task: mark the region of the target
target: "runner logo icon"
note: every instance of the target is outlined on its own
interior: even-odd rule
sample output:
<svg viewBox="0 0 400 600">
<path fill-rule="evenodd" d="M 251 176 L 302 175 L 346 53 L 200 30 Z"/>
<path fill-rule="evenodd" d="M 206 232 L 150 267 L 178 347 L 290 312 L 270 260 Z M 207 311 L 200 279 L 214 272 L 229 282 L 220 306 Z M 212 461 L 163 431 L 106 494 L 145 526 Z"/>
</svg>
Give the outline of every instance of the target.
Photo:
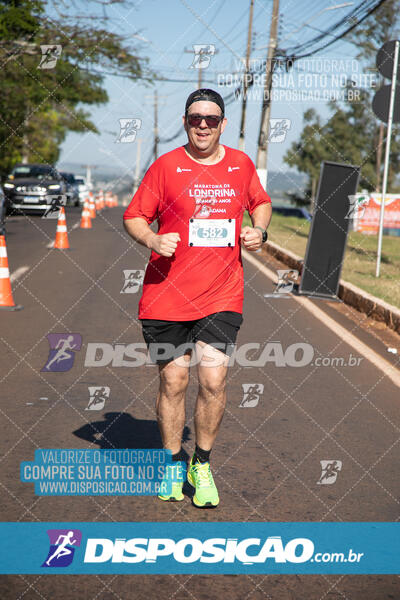
<svg viewBox="0 0 400 600">
<path fill-rule="evenodd" d="M 106 400 L 109 399 L 110 393 L 110 388 L 105 386 L 90 386 L 88 387 L 90 398 L 88 404 L 85 410 L 103 410 Z"/>
<path fill-rule="evenodd" d="M 193 218 L 208 218 L 211 213 L 211 207 L 210 207 L 206 205 L 196 205 L 193 215 Z"/>
<path fill-rule="evenodd" d="M 42 56 L 40 62 L 37 68 L 42 69 L 53 69 L 56 65 L 58 59 L 61 55 L 62 49 L 62 45 L 40 45 Z"/>
<path fill-rule="evenodd" d="M 142 120 L 138 118 L 120 118 L 119 120 L 120 130 L 118 138 L 114 141 L 117 143 L 130 143 L 134 142 L 136 138 L 137 132 L 141 127 L 142 123 Z"/>
<path fill-rule="evenodd" d="M 145 272 L 142 270 L 129 270 L 123 269 L 124 278 L 124 282 L 123 287 L 120 293 L 138 293 L 139 289 L 143 282 Z"/>
<path fill-rule="evenodd" d="M 290 119 L 284 119 L 274 118 L 269 120 L 270 128 L 268 137 L 268 141 L 272 143 L 279 143 L 284 141 L 287 133 L 290 128 L 291 123 Z"/>
<path fill-rule="evenodd" d="M 67 197 L 64 193 L 60 195 L 51 195 L 47 196 L 48 200 L 52 200 L 51 201 L 46 210 L 43 214 L 41 219 L 58 219 L 60 212 L 60 206 L 66 206 Z"/>
<path fill-rule="evenodd" d="M 71 369 L 74 363 L 75 352 L 81 350 L 82 338 L 80 334 L 68 334 L 53 333 L 46 336 L 49 342 L 50 347 L 49 354 L 46 364 L 41 370 L 43 372 L 65 372 Z"/>
<path fill-rule="evenodd" d="M 367 205 L 369 202 L 369 195 L 364 195 L 357 194 L 355 195 L 348 195 L 349 203 L 349 208 L 347 213 L 344 219 L 359 219 L 363 218 Z"/>
<path fill-rule="evenodd" d="M 263 394 L 264 388 L 264 384 L 252 383 L 248 384 L 242 384 L 243 394 L 243 398 L 238 407 L 254 407 L 258 405 L 259 399 L 261 394 Z"/>
<path fill-rule="evenodd" d="M 277 270 L 278 280 L 276 288 L 273 293 L 276 294 L 288 294 L 292 292 L 295 283 L 297 279 L 299 274 L 297 270 L 289 269 L 283 270 Z"/>
<path fill-rule="evenodd" d="M 193 61 L 189 68 L 192 69 L 204 69 L 208 67 L 210 63 L 212 57 L 215 53 L 215 45 L 211 44 L 193 44 L 193 50 L 194 54 Z"/>
<path fill-rule="evenodd" d="M 80 530 L 56 529 L 47 530 L 50 542 L 50 546 L 47 557 L 41 567 L 67 567 L 72 563 L 74 556 L 75 548 L 80 546 L 82 538 L 82 534 Z"/>
<path fill-rule="evenodd" d="M 342 461 L 336 460 L 322 460 L 320 461 L 322 472 L 319 481 L 316 483 L 319 485 L 329 485 L 335 483 L 337 479 L 338 474 L 342 468 Z"/>
</svg>

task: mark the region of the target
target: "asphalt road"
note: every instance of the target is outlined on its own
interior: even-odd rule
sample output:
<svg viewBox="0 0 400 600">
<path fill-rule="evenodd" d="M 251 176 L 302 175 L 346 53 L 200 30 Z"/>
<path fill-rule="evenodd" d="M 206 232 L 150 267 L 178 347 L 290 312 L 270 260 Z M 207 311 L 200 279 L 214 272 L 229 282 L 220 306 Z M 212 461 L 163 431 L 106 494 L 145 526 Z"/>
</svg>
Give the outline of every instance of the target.
<svg viewBox="0 0 400 600">
<path fill-rule="evenodd" d="M 274 282 L 245 260 L 245 294 L 244 321 L 237 344 L 276 342 L 274 359 L 262 366 L 232 365 L 228 375 L 228 404 L 211 462 L 221 501 L 217 510 L 201 511 L 192 506 L 189 488 L 183 503 L 163 503 L 154 497 L 37 497 L 32 484 L 19 482 L 19 462 L 32 459 L 36 448 L 157 448 L 161 445 L 153 409 L 158 377 L 155 367 L 126 368 L 122 366 L 84 367 L 88 343 L 126 344 L 143 341 L 136 315 L 140 293 L 121 293 L 124 284 L 123 269 L 145 269 L 148 252 L 131 241 L 122 229 L 122 208 L 106 209 L 94 220 L 92 230 L 79 230 L 80 211 L 71 208 L 67 214 L 70 249 L 62 252 L 47 247 L 55 235 L 56 221 L 13 216 L 8 222 L 6 239 L 15 301 L 25 307 L 19 312 L 0 312 L 2 427 L 1 444 L 3 521 L 395 521 L 399 519 L 399 388 L 374 363 L 374 354 L 363 356 L 293 298 L 263 298 L 274 290 Z M 327 599 L 376 600 L 400 598 L 400 578 L 393 576 L 241 575 L 67 576 L 1 576 L 0 599 L 115 599 L 182 599 L 317 600 Z M 42 373 L 48 354 L 50 333 L 80 333 L 83 347 L 75 353 L 74 366 L 68 372 Z M 364 318 L 345 315 L 341 307 L 319 301 L 319 307 L 390 364 L 397 362 L 374 333 L 366 330 Z M 192 413 L 197 389 L 196 370 L 192 368 L 187 400 L 187 424 L 184 447 L 190 456 L 194 446 Z M 89 386 L 108 386 L 111 392 L 102 410 L 88 412 Z M 334 484 L 320 485 L 322 460 L 342 462 Z M 308 344 L 314 356 L 305 366 L 294 366 L 300 355 L 289 348 L 294 344 Z M 243 385 L 258 385 L 255 397 L 244 397 Z M 260 253 L 255 256 L 272 270 L 277 266 Z M 351 354 L 357 363 L 346 367 Z"/>
</svg>

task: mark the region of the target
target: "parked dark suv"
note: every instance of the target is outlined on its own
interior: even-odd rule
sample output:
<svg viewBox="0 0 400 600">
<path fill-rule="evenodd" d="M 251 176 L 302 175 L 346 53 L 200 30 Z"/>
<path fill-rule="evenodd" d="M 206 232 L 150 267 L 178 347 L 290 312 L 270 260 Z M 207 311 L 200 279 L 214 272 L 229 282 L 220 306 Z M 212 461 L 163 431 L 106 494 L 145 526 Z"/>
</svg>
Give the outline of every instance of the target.
<svg viewBox="0 0 400 600">
<path fill-rule="evenodd" d="M 26 212 L 43 212 L 47 210 L 48 206 L 56 200 L 65 205 L 66 195 L 66 184 L 60 173 L 54 167 L 44 164 L 20 164 L 15 166 L 4 185 L 4 191 L 6 195 L 7 213 L 19 214 Z"/>
<path fill-rule="evenodd" d="M 67 205 L 76 206 L 80 206 L 79 185 L 80 182 L 76 179 L 75 175 L 71 173 L 61 172 L 61 175 L 66 183 L 67 187 Z"/>
</svg>

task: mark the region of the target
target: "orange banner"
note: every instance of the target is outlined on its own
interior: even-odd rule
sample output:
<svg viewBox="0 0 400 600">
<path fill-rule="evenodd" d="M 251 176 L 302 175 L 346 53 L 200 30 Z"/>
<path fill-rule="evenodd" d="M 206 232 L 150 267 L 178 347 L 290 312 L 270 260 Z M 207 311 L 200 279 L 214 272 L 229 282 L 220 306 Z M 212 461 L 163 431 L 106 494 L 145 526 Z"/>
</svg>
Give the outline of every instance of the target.
<svg viewBox="0 0 400 600">
<path fill-rule="evenodd" d="M 369 201 L 358 209 L 358 215 L 355 215 L 354 222 L 354 230 L 368 234 L 377 234 L 379 229 L 379 225 L 381 201 L 381 194 L 370 194 Z M 400 229 L 400 195 L 392 194 L 387 194 L 385 198 L 384 225 L 384 229 Z"/>
</svg>

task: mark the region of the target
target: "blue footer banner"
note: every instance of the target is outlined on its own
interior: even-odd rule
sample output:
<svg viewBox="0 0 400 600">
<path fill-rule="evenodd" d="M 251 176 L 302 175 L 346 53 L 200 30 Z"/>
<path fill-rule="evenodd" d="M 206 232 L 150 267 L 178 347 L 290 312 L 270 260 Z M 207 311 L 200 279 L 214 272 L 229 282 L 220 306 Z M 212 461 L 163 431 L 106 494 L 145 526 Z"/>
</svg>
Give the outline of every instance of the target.
<svg viewBox="0 0 400 600">
<path fill-rule="evenodd" d="M 1 548 L 0 574 L 160 574 L 164 573 L 245 574 L 258 573 L 299 574 L 400 574 L 400 523 L 364 522 L 357 523 L 307 522 L 280 523 L 276 522 L 118 522 L 32 523 L 11 522 L 0 524 Z"/>
</svg>

